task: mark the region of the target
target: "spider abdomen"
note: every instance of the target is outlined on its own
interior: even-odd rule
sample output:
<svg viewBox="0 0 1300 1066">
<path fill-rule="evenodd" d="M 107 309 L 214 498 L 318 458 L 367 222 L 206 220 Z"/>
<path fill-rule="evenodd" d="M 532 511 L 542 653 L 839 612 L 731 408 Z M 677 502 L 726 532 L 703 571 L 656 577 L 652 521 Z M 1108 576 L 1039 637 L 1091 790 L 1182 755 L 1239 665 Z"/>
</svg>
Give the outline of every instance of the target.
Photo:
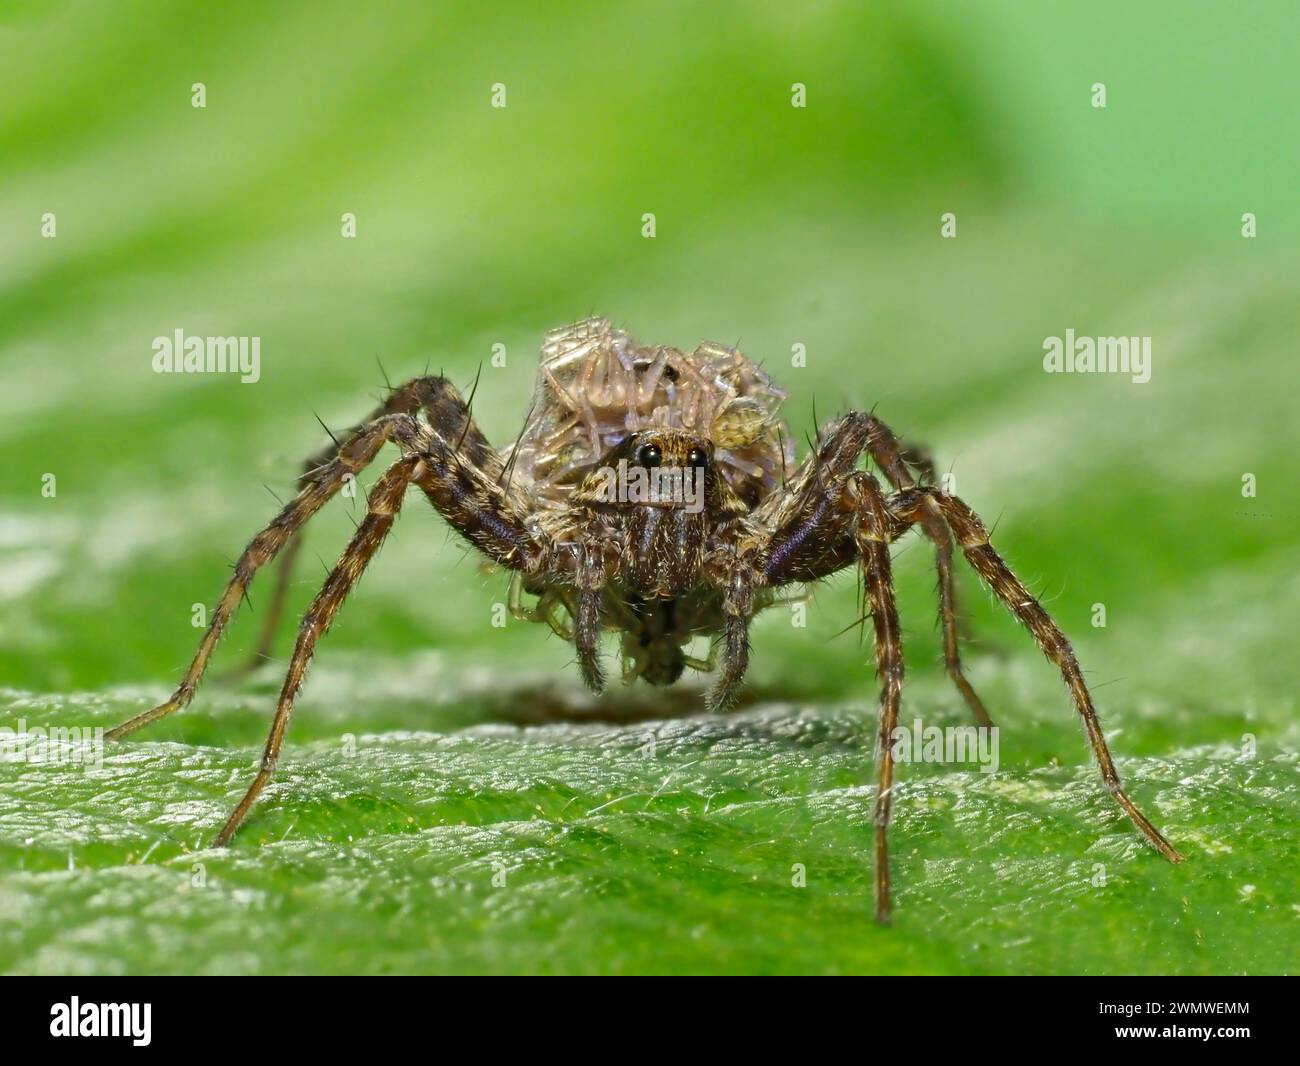
<svg viewBox="0 0 1300 1066">
<path fill-rule="evenodd" d="M 604 318 L 592 318 L 548 333 L 541 350 L 531 415 L 520 440 L 501 457 L 512 466 L 515 482 L 526 486 L 545 506 L 564 507 L 582 472 L 634 433 L 653 428 L 683 430 L 712 441 L 720 470 L 737 496 L 751 508 L 778 487 L 794 461 L 794 441 L 778 413 L 786 394 L 740 350 L 707 341 L 688 353 L 672 347 L 643 345 Z"/>
</svg>

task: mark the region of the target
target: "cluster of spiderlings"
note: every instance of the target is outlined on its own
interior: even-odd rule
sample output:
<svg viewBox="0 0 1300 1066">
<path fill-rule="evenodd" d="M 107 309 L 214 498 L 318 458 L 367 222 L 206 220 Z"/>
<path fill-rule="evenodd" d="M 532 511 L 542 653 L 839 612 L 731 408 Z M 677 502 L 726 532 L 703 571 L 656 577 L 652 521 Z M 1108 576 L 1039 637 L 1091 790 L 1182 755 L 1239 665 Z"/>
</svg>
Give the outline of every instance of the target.
<svg viewBox="0 0 1300 1066">
<path fill-rule="evenodd" d="M 713 441 L 716 463 L 734 491 L 751 505 L 781 484 L 786 469 L 794 466 L 793 442 L 777 416 L 785 395 L 762 370 L 738 350 L 707 342 L 688 354 L 672 347 L 642 345 L 604 318 L 594 318 L 548 333 L 542 347 L 532 412 L 518 444 L 506 450 L 504 458 L 513 461 L 513 476 L 529 486 L 544 502 L 561 507 L 574 483 L 627 435 L 654 426 L 687 429 Z"/>
</svg>

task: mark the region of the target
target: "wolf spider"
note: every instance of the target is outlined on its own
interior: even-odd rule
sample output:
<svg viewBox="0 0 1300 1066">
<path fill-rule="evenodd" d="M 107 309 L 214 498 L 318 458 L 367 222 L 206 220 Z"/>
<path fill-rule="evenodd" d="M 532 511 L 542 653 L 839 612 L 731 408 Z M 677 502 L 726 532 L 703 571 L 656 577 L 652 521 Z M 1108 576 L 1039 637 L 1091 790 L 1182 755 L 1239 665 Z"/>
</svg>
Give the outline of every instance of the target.
<svg viewBox="0 0 1300 1066">
<path fill-rule="evenodd" d="M 247 544 L 189 667 L 170 699 L 108 732 L 116 740 L 189 704 L 215 648 L 258 570 L 284 553 L 271 611 L 258 643 L 262 656 L 270 645 L 304 524 L 389 443 L 401 452 L 369 491 L 367 514 L 302 619 L 259 769 L 213 843 L 227 845 L 274 772 L 294 705 L 316 645 L 395 522 L 408 488 L 415 485 L 450 525 L 491 563 L 512 573 L 511 605 L 518 616 L 549 624 L 573 643 L 583 681 L 596 692 L 606 683 L 599 647 L 605 630 L 621 632 L 625 678 L 669 685 L 688 668 L 712 669 L 684 650 L 697 635 L 714 638 L 722 661 L 706 703 L 715 711 L 733 702 L 749 663 L 749 622 L 785 589 L 817 581 L 858 563 L 874 630 L 875 666 L 881 681 L 874 822 L 876 915 L 883 923 L 891 914 L 887 837 L 896 764 L 890 740 L 899 719 L 904 667 L 889 546 L 915 526 L 934 546 L 946 669 L 980 726 L 992 723 L 962 670 L 953 584 L 953 537 L 968 563 L 1030 633 L 1064 678 L 1109 792 L 1150 843 L 1172 863 L 1182 858 L 1130 799 L 1121 784 L 1078 662 L 1063 632 L 993 548 L 983 523 L 962 500 L 935 487 L 930 462 L 870 413 L 852 412 L 824 426 L 798 468 L 778 409 L 785 396 L 757 366 L 736 350 L 708 343 L 691 352 L 640 344 L 600 318 L 549 333 L 543 346 L 534 403 L 517 442 L 500 452 L 489 444 L 458 391 L 442 376 L 423 376 L 394 389 L 372 417 L 308 462 L 295 497 Z M 613 470 L 688 474 L 698 495 L 610 496 Z M 861 466 L 868 457 L 888 484 Z"/>
</svg>

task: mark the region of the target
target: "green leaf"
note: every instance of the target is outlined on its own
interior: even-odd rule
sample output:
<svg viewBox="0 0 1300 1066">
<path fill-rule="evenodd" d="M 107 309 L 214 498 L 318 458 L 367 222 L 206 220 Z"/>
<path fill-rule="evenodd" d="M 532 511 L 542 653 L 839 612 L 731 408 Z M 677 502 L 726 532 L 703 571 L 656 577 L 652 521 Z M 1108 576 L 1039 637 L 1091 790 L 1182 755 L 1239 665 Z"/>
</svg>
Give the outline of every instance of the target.
<svg viewBox="0 0 1300 1066">
<path fill-rule="evenodd" d="M 223 5 L 220 16 L 123 4 L 50 17 L 29 4 L 12 8 L 0 59 L 14 87 L 0 103 L 0 217 L 7 255 L 0 273 L 0 725 L 29 739 L 0 758 L 0 971 L 15 973 L 641 972 L 1274 973 L 1294 971 L 1300 919 L 1295 651 L 1300 634 L 1293 345 L 1300 329 L 1293 192 L 1270 124 L 1238 121 L 1236 149 L 1208 138 L 1225 116 L 1169 103 L 1202 79 L 1195 64 L 1159 88 L 1118 77 L 1105 115 L 1087 111 L 1088 64 L 1066 18 L 991 6 L 983 37 L 941 19 L 744 5 L 543 13 L 528 5 L 387 14 Z M 240 549 L 323 439 L 314 412 L 337 431 L 366 414 L 381 383 L 435 368 L 464 383 L 484 364 L 475 411 L 496 442 L 513 439 L 527 406 L 541 331 L 598 310 L 652 343 L 739 342 L 786 386 L 795 435 L 846 406 L 870 407 L 910 439 L 927 444 L 1076 645 L 1129 791 L 1188 858 L 1172 867 L 1146 846 L 1106 793 L 1054 669 L 963 568 L 970 674 L 1000 726 L 999 768 L 921 762 L 900 766 L 891 839 L 896 923 L 872 921 L 875 681 L 853 570 L 814 591 L 803 627 L 785 606 L 758 620 L 747 700 L 728 715 L 704 714 L 699 681 L 671 690 L 618 686 L 600 702 L 582 692 L 569 649 L 539 625 L 491 625 L 507 579 L 481 572 L 417 495 L 318 654 L 274 779 L 230 849 L 205 848 L 254 773 L 292 637 L 286 620 L 273 662 L 242 687 L 206 683 L 191 707 L 80 765 L 36 758 L 32 729 L 109 727 L 166 697 L 197 642 L 193 605 L 212 605 Z M 903 724 L 965 725 L 966 710 L 941 668 L 929 546 L 909 536 L 895 552 L 908 665 Z M 152 373 L 151 339 L 175 331 L 261 337 L 261 380 Z M 1043 340 L 1066 331 L 1153 337 L 1153 378 L 1043 373 Z M 300 615 L 364 507 L 361 499 L 337 501 L 312 524 L 290 605 Z M 1209 13 L 1132 15 L 1134 40 L 1217 39 Z M 1236 84 L 1269 101 L 1294 99 L 1294 72 L 1242 52 Z M 218 654 L 215 673 L 246 657 L 271 594 L 264 575 Z M 1237 235 L 1244 210 L 1260 211 L 1260 238 Z M 1144 173 L 1121 181 L 1108 145 Z M 1227 158 L 1204 193 L 1205 151 Z M 807 112 L 789 107 L 794 81 L 808 85 Z M 945 211 L 959 215 L 957 239 L 938 237 Z M 488 108 L 495 81 L 509 86 L 505 111 Z M 207 83 L 208 108 L 189 106 L 194 81 Z M 341 213 L 357 214 L 357 238 L 340 237 Z M 40 237 L 44 211 L 58 215 L 58 237 Z M 638 232 L 644 211 L 659 220 L 654 241 Z"/>
</svg>

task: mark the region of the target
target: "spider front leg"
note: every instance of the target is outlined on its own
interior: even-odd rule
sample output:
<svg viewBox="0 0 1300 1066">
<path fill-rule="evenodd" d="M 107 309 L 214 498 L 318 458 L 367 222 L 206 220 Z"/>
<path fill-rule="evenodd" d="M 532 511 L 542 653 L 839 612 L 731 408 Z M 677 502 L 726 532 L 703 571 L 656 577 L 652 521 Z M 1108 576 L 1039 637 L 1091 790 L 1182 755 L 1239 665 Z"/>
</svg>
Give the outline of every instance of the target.
<svg viewBox="0 0 1300 1066">
<path fill-rule="evenodd" d="M 391 440 L 407 448 L 421 448 L 429 431 L 411 416 L 395 415 L 382 418 L 368 424 L 349 438 L 330 461 L 316 469 L 293 499 L 249 543 L 234 566 L 234 573 L 223 592 L 197 650 L 177 688 L 168 700 L 108 731 L 105 739 L 117 740 L 140 728 L 183 708 L 190 702 L 207 667 L 211 655 L 259 569 L 271 561 L 313 515 L 337 493 L 349 475 L 354 477 L 372 461 L 384 444 Z"/>
<path fill-rule="evenodd" d="M 878 481 L 870 474 L 858 472 L 847 482 L 846 493 L 858 504 L 854 535 L 862 562 L 863 578 L 873 624 L 876 670 L 881 686 L 877 748 L 877 791 L 874 820 L 875 848 L 876 919 L 887 924 L 891 917 L 891 895 L 888 850 L 888 831 L 892 810 L 892 791 L 894 783 L 893 735 L 898 723 L 904 678 L 904 662 L 900 627 L 892 576 L 890 545 L 898 534 L 897 523 L 889 513 Z"/>
<path fill-rule="evenodd" d="M 733 561 L 727 573 L 722 605 L 723 618 L 721 664 L 718 677 L 705 699 L 708 710 L 716 712 L 724 710 L 733 703 L 740 690 L 749 662 L 750 654 L 749 627 L 753 612 L 753 588 L 760 578 L 746 562 Z"/>
<path fill-rule="evenodd" d="M 765 569 L 768 583 L 775 585 L 795 580 L 814 580 L 852 562 L 858 553 L 842 513 L 837 515 L 831 503 L 843 481 L 866 451 L 896 490 L 916 487 L 908 462 L 925 467 L 927 461 L 903 447 L 891 429 L 871 414 L 852 412 L 819 430 L 816 449 L 792 476 L 782 491 L 772 494 L 754 513 L 761 524 L 774 531 L 772 547 Z M 982 702 L 965 676 L 960 659 L 957 609 L 953 584 L 952 537 L 936 505 L 928 504 L 915 521 L 934 545 L 939 579 L 940 606 L 946 670 L 980 726 L 993 724 Z M 836 524 L 844 526 L 836 535 Z"/>
<path fill-rule="evenodd" d="M 367 514 L 303 618 L 258 771 L 253 781 L 213 842 L 213 846 L 222 847 L 229 842 L 274 772 L 296 699 L 318 640 L 330 627 L 338 610 L 391 529 L 402 504 L 407 487 L 420 471 L 421 455 L 414 454 L 402 457 L 388 469 L 371 490 Z"/>
<path fill-rule="evenodd" d="M 874 816 L 876 917 L 882 923 L 890 921 L 891 901 L 888 838 L 895 768 L 892 739 L 900 714 L 904 672 L 901 632 L 892 575 L 890 545 L 912 525 L 890 513 L 878 480 L 868 472 L 851 469 L 861 447 L 865 416 L 848 416 L 827 432 L 816 460 L 825 478 L 800 477 L 791 488 L 791 500 L 774 505 L 771 514 L 785 517 L 759 553 L 760 575 L 767 585 L 778 586 L 797 579 L 817 579 L 859 561 L 873 625 L 876 671 L 881 683 L 876 752 L 877 790 Z M 737 610 L 727 611 L 727 654 L 717 691 L 731 684 L 729 665 L 744 671 L 747 618 L 742 611 L 745 570 L 734 569 L 730 598 L 737 601 Z"/>
<path fill-rule="evenodd" d="M 600 642 L 602 631 L 601 611 L 605 581 L 605 565 L 599 544 L 583 543 L 576 554 L 575 575 L 576 588 L 575 593 L 574 643 L 584 684 L 595 694 L 602 692 L 605 684 L 605 674 L 600 661 Z"/>
<path fill-rule="evenodd" d="M 940 617 L 943 636 L 945 666 L 950 678 L 959 691 L 979 726 L 990 727 L 993 723 L 981 699 L 965 676 L 960 657 L 958 612 L 953 576 L 953 539 L 938 507 L 933 501 L 928 501 L 917 520 L 923 532 L 934 544 L 940 603 Z M 917 487 L 908 465 L 916 467 L 929 481 L 934 482 L 934 461 L 924 449 L 905 448 L 891 428 L 868 414 L 870 429 L 867 446 L 872 457 L 896 490 Z"/>
<path fill-rule="evenodd" d="M 290 718 L 318 640 L 327 632 L 341 606 L 384 541 L 399 513 L 407 487 L 415 482 L 456 531 L 503 567 L 531 572 L 541 565 L 545 550 L 532 533 L 525 529 L 520 508 L 492 478 L 492 469 L 479 466 L 451 443 L 421 427 L 425 431 L 424 450 L 405 455 L 391 466 L 370 491 L 367 514 L 301 622 L 257 775 L 214 841 L 214 847 L 228 844 L 274 771 Z"/>
<path fill-rule="evenodd" d="M 393 415 L 413 415 L 422 411 L 431 427 L 447 440 L 463 439 L 461 446 L 470 459 L 484 469 L 500 463 L 489 442 L 472 420 L 470 409 L 453 385 L 442 376 L 423 376 L 408 381 L 390 390 L 389 395 L 364 422 L 350 430 L 345 441 L 378 419 Z M 224 676 L 224 681 L 238 681 L 270 658 L 279 622 L 285 607 L 296 561 L 302 546 L 303 533 L 299 529 L 289 540 L 278 561 L 274 588 L 250 657 L 244 664 Z M 300 489 L 304 488 L 317 471 L 333 461 L 343 445 L 336 441 L 307 458 L 298 481 Z"/>
<path fill-rule="evenodd" d="M 955 534 L 964 556 L 990 588 L 1029 630 L 1048 659 L 1059 668 L 1081 719 L 1107 789 L 1132 821 L 1158 851 L 1171 862 L 1180 862 L 1183 858 L 1125 793 L 1107 744 L 1079 663 L 1068 640 L 1054 621 L 991 545 L 987 531 L 975 512 L 960 499 L 932 488 L 901 491 L 888 502 L 893 514 L 910 521 L 919 521 L 931 502 L 936 505 Z"/>
</svg>

